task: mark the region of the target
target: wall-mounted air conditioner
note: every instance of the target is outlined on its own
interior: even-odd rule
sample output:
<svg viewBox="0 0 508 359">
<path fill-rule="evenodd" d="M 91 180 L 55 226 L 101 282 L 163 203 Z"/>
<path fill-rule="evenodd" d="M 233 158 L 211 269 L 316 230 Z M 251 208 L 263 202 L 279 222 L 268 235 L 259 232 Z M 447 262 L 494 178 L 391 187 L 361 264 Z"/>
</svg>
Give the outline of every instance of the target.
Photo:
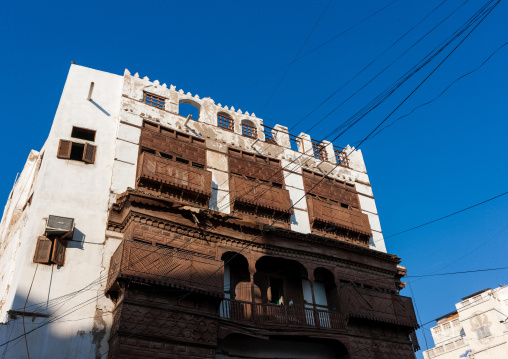
<svg viewBox="0 0 508 359">
<path fill-rule="evenodd" d="M 63 217 L 59 216 L 49 215 L 46 226 L 46 236 L 61 236 L 67 234 L 64 238 L 67 239 L 72 239 L 73 235 L 74 227 L 74 219 L 72 218 Z"/>
</svg>

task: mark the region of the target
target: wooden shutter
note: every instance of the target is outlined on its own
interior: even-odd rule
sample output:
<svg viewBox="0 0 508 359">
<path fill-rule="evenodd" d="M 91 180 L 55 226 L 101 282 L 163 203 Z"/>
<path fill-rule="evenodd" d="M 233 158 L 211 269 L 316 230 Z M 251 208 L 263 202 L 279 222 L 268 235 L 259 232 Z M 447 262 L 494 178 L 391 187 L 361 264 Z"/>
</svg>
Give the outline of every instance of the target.
<svg viewBox="0 0 508 359">
<path fill-rule="evenodd" d="M 58 265 L 64 265 L 65 258 L 66 242 L 65 240 L 57 238 L 54 239 L 54 244 L 51 259 L 52 262 Z"/>
<path fill-rule="evenodd" d="M 85 143 L 82 160 L 87 163 L 93 164 L 95 160 L 96 148 L 96 146 L 88 143 L 86 145 Z"/>
<path fill-rule="evenodd" d="M 57 156 L 58 158 L 69 159 L 70 159 L 71 150 L 72 146 L 72 142 L 67 140 L 63 140 L 61 139 L 59 143 L 59 146 Z"/>
<path fill-rule="evenodd" d="M 33 261 L 35 262 L 33 263 L 49 263 L 51 255 L 52 241 L 45 237 L 38 237 L 36 248 Z"/>
</svg>

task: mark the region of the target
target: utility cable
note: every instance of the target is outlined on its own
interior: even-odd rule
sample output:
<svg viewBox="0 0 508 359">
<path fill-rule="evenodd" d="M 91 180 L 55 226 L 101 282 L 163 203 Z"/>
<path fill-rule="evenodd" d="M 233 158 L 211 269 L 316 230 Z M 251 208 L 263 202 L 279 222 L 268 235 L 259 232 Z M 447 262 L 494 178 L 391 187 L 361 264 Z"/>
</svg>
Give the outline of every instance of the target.
<svg viewBox="0 0 508 359">
<path fill-rule="evenodd" d="M 301 60 L 319 49 L 324 46 L 335 40 L 341 36 L 355 28 L 392 5 L 400 0 L 394 0 L 373 13 L 369 15 L 353 25 L 326 41 L 304 54 L 300 57 L 289 63 L 280 67 L 268 74 L 250 83 L 244 87 L 230 93 L 225 96 L 227 98 L 234 94 L 242 92 L 254 85 L 272 76 L 287 67 L 292 65 L 292 64 Z"/>
<path fill-rule="evenodd" d="M 493 200 L 501 197 L 507 194 L 508 194 L 508 192 L 505 192 L 498 195 L 473 205 L 447 215 L 422 224 L 402 231 L 388 236 L 384 237 L 385 239 L 400 235 L 401 234 L 423 227 L 436 222 L 450 217 L 468 210 L 481 205 L 489 202 Z"/>
<path fill-rule="evenodd" d="M 327 98 L 321 102 L 302 118 L 288 129 L 291 130 L 298 126 L 302 122 L 328 101 L 350 83 L 360 75 L 387 52 L 392 48 L 419 25 L 427 19 L 431 15 L 443 5 L 448 0 L 444 0 L 436 7 L 432 11 L 426 15 L 416 24 L 407 31 L 400 37 L 383 51 L 345 83 L 342 85 L 331 94 Z M 402 55 L 398 57 L 393 61 L 375 77 L 367 83 L 364 87 L 366 86 L 394 63 L 408 51 L 429 34 L 430 32 L 420 39 L 415 43 L 407 50 Z M 455 10 L 446 18 L 442 22 L 452 15 L 469 0 L 467 0 Z M 310 131 L 325 119 L 321 119 L 307 131 Z M 431 31 L 432 31 L 441 24 L 437 24 Z M 363 87 L 357 91 L 358 93 Z"/>
<path fill-rule="evenodd" d="M 314 25 L 310 32 L 305 39 L 292 61 L 286 69 L 286 70 L 281 78 L 271 93 L 267 100 L 263 106 L 260 111 L 260 116 L 264 111 L 266 107 L 270 101 L 288 73 L 294 63 L 303 49 L 319 23 L 329 7 L 333 0 L 329 0 L 329 1 L 325 8 Z"/>
<path fill-rule="evenodd" d="M 385 129 L 393 125 L 400 120 L 413 114 L 416 110 L 420 108 L 428 105 L 432 103 L 438 99 L 450 88 L 456 83 L 460 80 L 470 75 L 478 70 L 482 67 L 500 50 L 505 46 L 508 45 L 508 42 L 506 42 L 495 50 L 495 51 L 488 56 L 488 58 L 483 61 L 479 66 L 472 70 L 464 74 L 457 78 L 452 82 L 437 96 L 431 100 L 419 105 L 414 108 L 409 112 L 393 121 L 393 122 L 383 127 L 374 134 L 366 140 L 369 140 L 375 137 L 381 133 Z M 355 144 L 359 142 L 359 141 L 353 143 Z"/>
</svg>

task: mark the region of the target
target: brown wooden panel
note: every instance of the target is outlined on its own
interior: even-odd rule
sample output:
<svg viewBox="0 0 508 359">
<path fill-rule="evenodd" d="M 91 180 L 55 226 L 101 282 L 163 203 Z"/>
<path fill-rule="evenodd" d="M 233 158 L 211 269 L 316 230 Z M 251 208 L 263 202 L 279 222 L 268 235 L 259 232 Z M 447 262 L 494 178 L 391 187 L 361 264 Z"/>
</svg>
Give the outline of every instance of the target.
<svg viewBox="0 0 508 359">
<path fill-rule="evenodd" d="M 64 265 L 65 259 L 65 254 L 67 242 L 63 239 L 55 238 L 54 240 L 54 244 L 51 257 L 51 261 L 56 264 L 61 266 Z"/>
<path fill-rule="evenodd" d="M 193 289 L 213 295 L 222 296 L 224 283 L 223 274 L 223 261 L 215 260 L 185 252 L 180 252 L 168 247 L 158 247 L 139 242 L 125 240 L 113 256 L 117 264 L 119 260 L 116 253 L 121 252 L 121 266 L 113 265 L 115 272 L 110 271 L 110 275 L 115 278 L 135 279 L 142 282 L 175 287 L 185 289 Z"/>
<path fill-rule="evenodd" d="M 189 161 L 203 165 L 206 165 L 206 148 L 201 141 L 193 141 L 194 138 L 190 136 L 182 137 L 182 135 L 177 136 L 177 138 L 152 131 L 143 129 L 141 135 L 140 146 L 178 157 L 182 158 Z"/>
<path fill-rule="evenodd" d="M 307 196 L 308 209 L 311 222 L 318 221 L 323 223 L 327 223 L 365 235 L 371 236 L 371 230 L 368 218 L 368 216 L 364 214 L 357 209 L 352 209 L 342 208 L 339 204 L 332 202 L 327 202 L 311 196 Z"/>
<path fill-rule="evenodd" d="M 212 175 L 210 171 L 198 168 L 182 163 L 160 157 L 147 153 L 142 153 L 139 162 L 140 169 L 139 174 L 140 177 L 168 184 L 168 185 L 184 189 L 211 197 L 212 193 Z"/>
<path fill-rule="evenodd" d="M 36 248 L 33 261 L 35 262 L 33 263 L 49 263 L 50 261 L 51 256 L 52 240 L 49 239 L 45 237 L 38 237 Z"/>
<path fill-rule="evenodd" d="M 70 157 L 72 145 L 72 141 L 65 140 L 61 139 L 59 143 L 58 151 L 57 156 L 59 158 L 65 159 L 69 159 Z"/>
<path fill-rule="evenodd" d="M 304 171 L 303 174 L 304 189 L 311 194 L 338 202 L 343 203 L 355 208 L 360 208 L 360 205 L 358 195 L 354 188 L 329 177 L 323 178 L 324 176 Z"/>
<path fill-rule="evenodd" d="M 283 185 L 283 174 L 281 168 L 280 162 L 276 160 L 243 152 L 230 150 L 229 155 L 229 172 L 266 181 L 277 183 Z"/>
<path fill-rule="evenodd" d="M 88 163 L 93 164 L 95 160 L 96 150 L 97 147 L 88 143 L 86 143 L 84 147 L 83 156 L 82 158 L 84 162 Z"/>
<path fill-rule="evenodd" d="M 351 285 L 347 285 L 341 288 L 341 296 L 345 295 L 348 299 L 349 315 L 355 317 L 365 318 L 375 320 L 389 322 L 396 324 L 403 325 L 415 328 L 419 326 L 418 325 L 411 298 L 393 294 L 383 293 Z"/>
<path fill-rule="evenodd" d="M 232 201 L 237 202 L 245 203 L 266 208 L 275 210 L 281 212 L 288 213 L 292 212 L 289 193 L 287 190 L 268 184 L 245 179 L 241 177 L 232 175 L 230 179 L 230 191 L 232 194 Z"/>
</svg>

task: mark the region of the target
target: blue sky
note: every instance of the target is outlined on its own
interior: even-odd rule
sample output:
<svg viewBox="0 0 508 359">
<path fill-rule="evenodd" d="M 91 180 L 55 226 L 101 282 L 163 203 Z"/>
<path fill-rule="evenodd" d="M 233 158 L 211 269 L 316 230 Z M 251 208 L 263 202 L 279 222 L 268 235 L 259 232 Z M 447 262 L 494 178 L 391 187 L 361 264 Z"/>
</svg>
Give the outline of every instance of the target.
<svg viewBox="0 0 508 359">
<path fill-rule="evenodd" d="M 0 16 L 3 79 L 0 91 L 5 136 L 0 145 L 4 175 L 0 179 L 0 200 L 6 200 L 17 173 L 21 171 L 30 149 L 40 149 L 49 131 L 71 60 L 81 65 L 122 75 L 125 68 L 184 90 L 257 115 L 271 126 L 278 123 L 291 127 L 358 72 L 443 1 L 398 0 L 366 21 L 294 63 L 269 103 L 268 98 L 314 25 L 327 4 L 326 0 L 309 2 L 298 1 L 138 2 L 7 2 Z M 388 235 L 442 216 L 507 191 L 506 135 L 508 131 L 506 97 L 508 45 L 500 50 L 479 70 L 457 82 L 436 101 L 415 111 L 361 146 L 374 192 L 384 234 Z M 461 214 L 417 230 L 387 239 L 388 251 L 400 256 L 410 275 L 500 267 L 506 266 L 508 195 Z M 501 3 L 430 78 L 393 115 L 394 120 L 436 96 L 458 77 L 478 66 L 507 40 L 507 3 Z M 485 0 L 467 2 L 439 27 L 370 84 L 309 132 L 314 139 L 321 139 L 364 106 L 443 41 L 483 4 Z M 422 324 L 451 311 L 460 298 L 484 288 L 507 284 L 507 270 L 413 280 L 413 289 Z M 295 134 L 306 131 L 373 77 L 440 21 L 461 5 L 464 0 L 447 0 L 430 16 L 329 101 L 291 131 Z M 335 1 L 331 3 L 300 54 L 306 54 L 389 3 L 377 0 Z M 424 69 L 395 92 L 393 96 L 334 142 L 340 146 L 355 143 L 363 138 L 403 100 L 431 70 Z M 419 330 L 419 338 L 425 349 L 425 339 Z M 427 331 L 428 345 L 433 343 Z"/>
</svg>

